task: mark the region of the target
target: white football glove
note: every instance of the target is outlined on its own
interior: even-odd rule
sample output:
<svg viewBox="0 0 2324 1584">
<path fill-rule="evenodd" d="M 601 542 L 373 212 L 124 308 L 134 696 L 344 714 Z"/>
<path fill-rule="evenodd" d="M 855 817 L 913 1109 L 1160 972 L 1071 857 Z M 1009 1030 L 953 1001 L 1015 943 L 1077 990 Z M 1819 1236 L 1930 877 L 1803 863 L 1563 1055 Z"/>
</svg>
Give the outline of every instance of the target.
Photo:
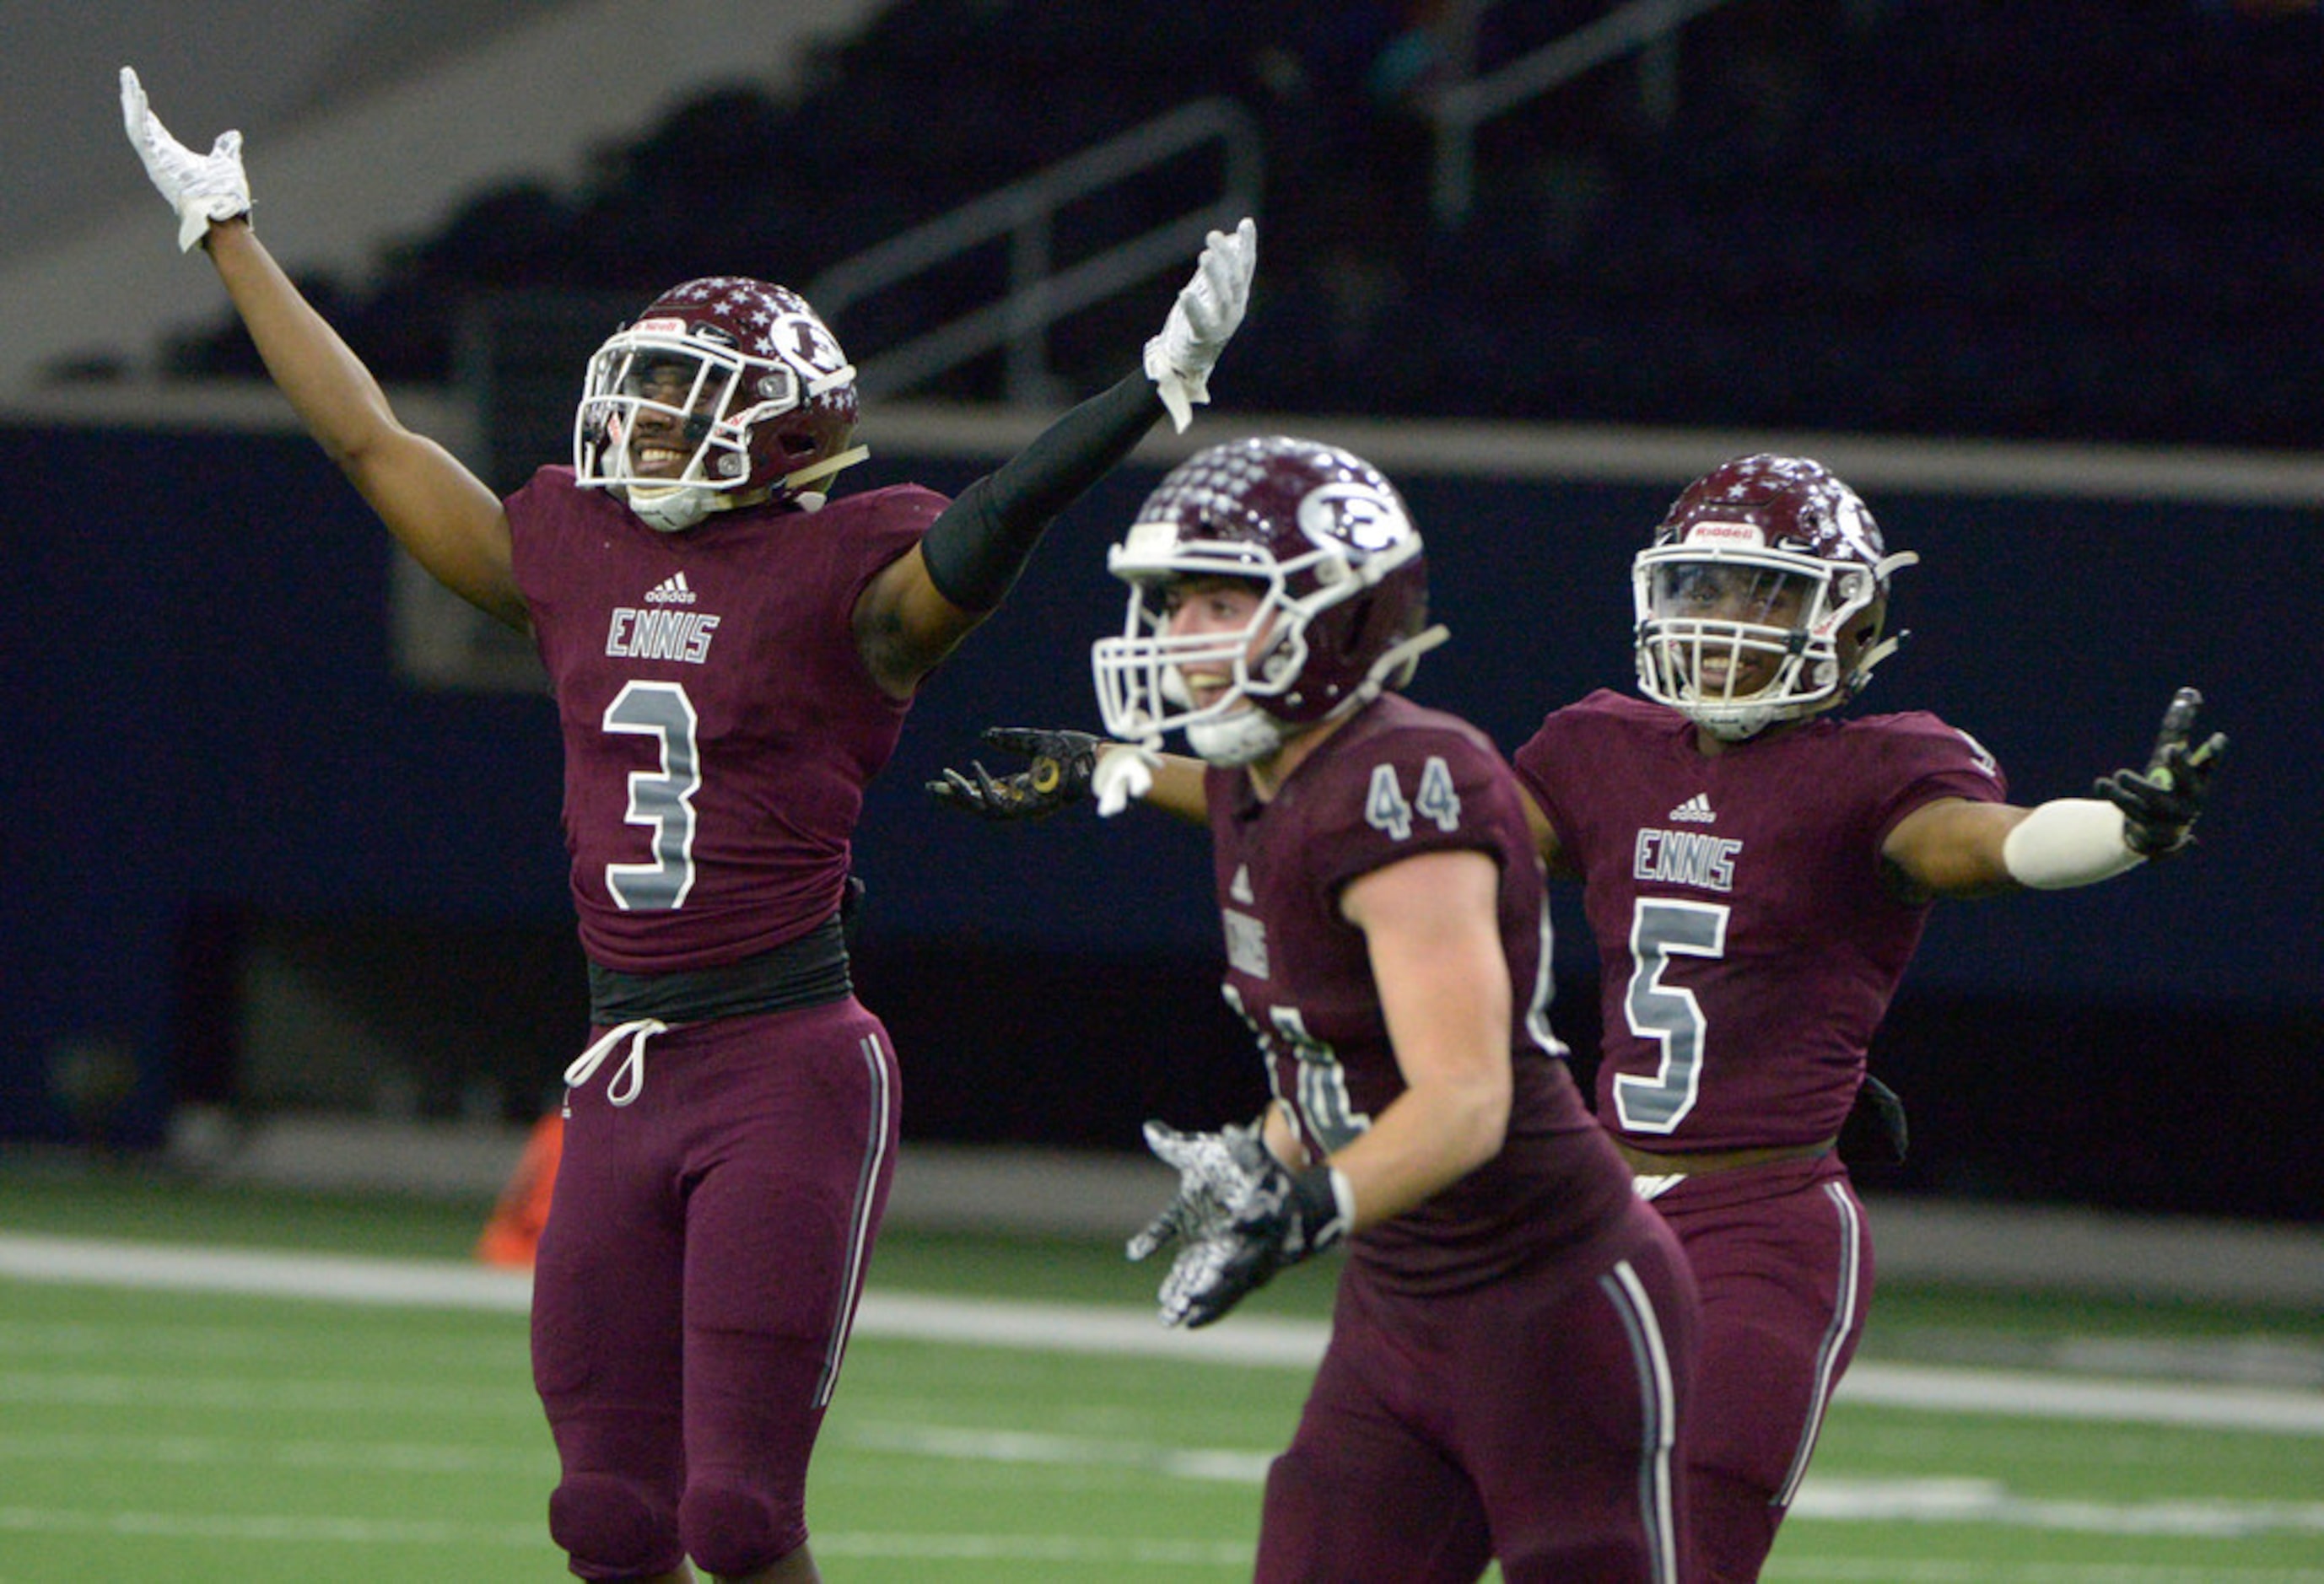
<svg viewBox="0 0 2324 1584">
<path fill-rule="evenodd" d="M 152 113 L 134 69 L 124 66 L 119 75 L 125 130 L 152 182 L 181 218 L 179 239 L 181 251 L 189 251 L 206 235 L 210 224 L 248 215 L 253 205 L 241 158 L 242 134 L 230 130 L 218 135 L 208 155 L 196 155 L 174 138 Z"/>
<path fill-rule="evenodd" d="M 1198 1242 L 1223 1231 L 1229 1216 L 1227 1206 L 1250 1174 L 1237 1164 L 1237 1153 L 1259 1143 L 1257 1125 L 1229 1126 L 1216 1132 L 1182 1133 L 1151 1119 L 1143 1125 L 1144 1137 L 1152 1154 L 1179 1173 L 1179 1187 L 1171 1202 L 1126 1244 L 1126 1256 L 1131 1262 L 1142 1261 L 1173 1241 Z"/>
<path fill-rule="evenodd" d="M 1160 333 L 1146 343 L 1143 363 L 1178 433 L 1189 428 L 1192 404 L 1209 402 L 1206 378 L 1245 315 L 1257 258 L 1255 221 L 1246 216 L 1232 235 L 1211 231 L 1194 275 L 1179 294 Z"/>
<path fill-rule="evenodd" d="M 1097 800 L 1097 812 L 1101 817 L 1113 817 L 1153 789 L 1154 771 L 1161 761 L 1152 748 L 1145 744 L 1114 746 L 1097 759 L 1089 787 Z"/>
<path fill-rule="evenodd" d="M 1200 1328 L 1217 1322 L 1278 1270 L 1342 1243 L 1354 1221 L 1353 1193 L 1344 1174 L 1324 1164 L 1293 1172 L 1268 1151 L 1258 1124 L 1225 1128 L 1215 1133 L 1182 1134 L 1150 1120 L 1144 1129 L 1152 1152 L 1181 1173 L 1180 1189 L 1169 1205 L 1127 1245 L 1130 1259 L 1140 1260 L 1175 1239 L 1179 1247 L 1157 1295 L 1164 1324 Z"/>
</svg>

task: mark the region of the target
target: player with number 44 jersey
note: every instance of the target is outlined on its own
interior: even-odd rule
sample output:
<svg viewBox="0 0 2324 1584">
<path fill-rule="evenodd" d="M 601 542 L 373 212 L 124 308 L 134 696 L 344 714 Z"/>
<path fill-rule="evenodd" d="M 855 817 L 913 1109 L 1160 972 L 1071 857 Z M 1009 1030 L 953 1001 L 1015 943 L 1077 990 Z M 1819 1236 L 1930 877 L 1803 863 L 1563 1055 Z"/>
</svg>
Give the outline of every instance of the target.
<svg viewBox="0 0 2324 1584">
<path fill-rule="evenodd" d="M 1397 490 L 1370 465 L 1337 448 L 1278 435 L 1209 447 L 1162 480 L 1108 564 L 1132 588 L 1124 628 L 1092 652 L 1106 725 L 1135 746 L 1108 753 L 1094 779 L 1148 777 L 1140 797 L 1209 824 L 1227 966 L 1223 992 L 1258 1039 L 1273 1101 L 1259 1119 L 1194 1135 L 1149 1123 L 1148 1144 L 1182 1174 L 1180 1194 L 1130 1246 L 1134 1259 L 1177 1244 L 1159 1300 L 1166 1322 L 1208 1325 L 1282 1266 L 1344 1248 L 1331 1340 L 1296 1433 L 1267 1477 L 1255 1576 L 1263 1584 L 1471 1584 L 1496 1559 L 1508 1584 L 1677 1584 L 1683 1577 L 1683 1480 L 1674 1453 L 1692 1381 L 1696 1298 L 1677 1240 L 1635 1193 L 1618 1155 L 1591 1116 L 1548 1025 L 1550 937 L 1542 873 L 1519 788 L 1498 749 L 1473 726 L 1396 692 L 1445 630 L 1429 624 L 1422 541 Z M 1158 743 L 1181 730 L 1198 760 L 1166 762 Z"/>
</svg>

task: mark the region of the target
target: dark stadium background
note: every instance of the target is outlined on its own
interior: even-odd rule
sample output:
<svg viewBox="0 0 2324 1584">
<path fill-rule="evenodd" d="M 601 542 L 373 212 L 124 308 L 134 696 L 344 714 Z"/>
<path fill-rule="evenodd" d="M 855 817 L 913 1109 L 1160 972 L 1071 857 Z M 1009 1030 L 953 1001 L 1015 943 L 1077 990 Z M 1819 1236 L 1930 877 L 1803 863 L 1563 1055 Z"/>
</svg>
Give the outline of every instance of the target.
<svg viewBox="0 0 2324 1584">
<path fill-rule="evenodd" d="M 6 1034 L 0 1036 L 0 1141 L 151 1152 L 187 1102 L 524 1120 L 542 1105 L 581 1032 L 583 996 L 564 883 L 553 715 L 538 695 L 414 688 L 396 669 L 394 553 L 309 442 L 264 427 L 50 419 L 21 401 L 0 421 L 12 714 L 0 736 Z M 1887 78 L 1839 78 L 1785 124 L 1794 139 L 1863 130 L 1879 165 L 1952 172 L 1960 226 L 1987 226 L 1958 279 L 1901 235 L 1867 260 L 1837 243 L 1882 225 L 1877 177 L 1821 172 L 1817 221 L 1791 236 L 1838 271 L 1742 277 L 1740 230 L 1666 241 L 1677 262 L 1722 260 L 1684 312 L 1648 289 L 1559 297 L 1536 271 L 1644 272 L 1657 262 L 1642 220 L 1592 230 L 1608 250 L 1511 266 L 1508 337 L 1461 340 L 1421 289 L 1454 276 L 1473 306 L 1502 278 L 1406 224 L 1377 236 L 1430 340 L 1314 343 L 1294 306 L 1338 210 L 1290 189 L 1262 216 L 1262 306 L 1217 379 L 1221 414 L 1255 406 L 1312 431 L 1394 414 L 1630 421 L 1692 428 L 1705 455 L 1664 479 L 1505 478 L 1392 462 L 1429 539 L 1437 611 L 1455 633 L 1413 689 L 1517 746 L 1548 706 L 1629 679 L 1628 559 L 1669 496 L 1731 436 L 1867 431 L 1966 442 L 2139 444 L 2148 456 L 2315 464 L 2324 191 L 2312 8 L 2075 5 L 2020 20 L 2029 60 L 2084 24 L 2091 63 L 2144 61 L 2120 139 L 2077 141 L 2055 100 L 2024 134 L 2061 139 L 2048 187 L 1980 199 L 1977 160 L 1914 127 Z M 2142 756 L 2172 687 L 2197 684 L 2236 745 L 2194 856 L 2089 891 L 1941 907 L 1873 1059 L 1913 1107 L 1914 1159 L 1865 1178 L 1896 1192 L 2306 1220 L 2324 1214 L 2324 1169 L 2309 1133 L 2324 1109 L 2324 875 L 2317 857 L 2324 519 L 2313 493 L 2278 505 L 2128 484 L 2073 493 L 1859 481 L 1893 540 L 1924 557 L 1900 578 L 1897 620 L 1913 632 L 1864 707 L 1933 709 L 1993 749 L 2021 802 L 2085 791 L 2092 776 Z M 871 889 L 857 978 L 903 1052 L 907 1137 L 1132 1149 L 1144 1115 L 1204 1124 L 1249 1101 L 1258 1068 L 1214 994 L 1215 934 L 1199 833 L 1148 818 L 997 829 L 932 809 L 918 787 L 993 723 L 1091 724 L 1087 641 L 1119 617 L 1101 549 L 1157 474 L 1141 460 L 1076 507 L 1005 609 L 927 688 L 860 832 L 858 870 Z M 1722 168 L 1731 194 L 1783 129 L 1715 121 L 1726 86 L 1681 124 L 1688 161 L 1641 161 L 1635 139 L 1607 156 L 1619 206 L 1694 213 Z M 1928 54 L 1949 7 L 1735 5 L 1737 38 L 1814 34 L 1823 65 Z M 423 304 L 456 297 L 456 224 L 402 286 L 346 306 L 393 355 L 432 345 Z M 1114 376 L 1167 297 L 1162 285 L 1058 343 L 1072 389 Z M 954 490 L 987 463 L 882 440 L 876 402 L 863 430 L 876 455 L 853 487 L 908 478 Z M 1560 1027 L 1587 1065 L 1597 1013 L 1578 906 L 1562 898 Z M 2116 143 L 2172 179 L 2080 225 L 2060 194 L 2135 181 L 2096 162 Z M 1485 213 L 1467 244 L 1543 234 L 1553 216 L 1512 200 Z M 186 374 L 238 370 L 235 337 L 222 330 L 177 349 Z M 1973 290 L 1979 262 L 2008 281 L 2064 282 L 2064 308 Z M 2175 273 L 2126 253 L 2142 212 L 2176 258 Z M 1888 266 L 1912 277 L 1904 306 L 1847 297 Z M 283 1037 L 286 1018 L 337 1018 L 318 1047 Z M 1914 347 L 1923 364 L 1884 369 L 1865 341 Z M 2271 186 L 2253 149 L 2272 140 L 2294 173 Z M 939 38 L 953 7 L 891 6 Z M 2081 128 L 2107 124 L 2106 89 L 2086 85 Z M 309 1070 L 283 1071 L 275 1047 L 330 1052 Z M 841 212 L 893 228 L 897 198 Z M 1428 401 L 1452 391 L 1491 406 L 1466 416 Z M 1075 95 L 1058 119 L 1100 114 L 1103 95 Z M 1534 129 L 1572 159 L 1570 124 Z"/>
</svg>

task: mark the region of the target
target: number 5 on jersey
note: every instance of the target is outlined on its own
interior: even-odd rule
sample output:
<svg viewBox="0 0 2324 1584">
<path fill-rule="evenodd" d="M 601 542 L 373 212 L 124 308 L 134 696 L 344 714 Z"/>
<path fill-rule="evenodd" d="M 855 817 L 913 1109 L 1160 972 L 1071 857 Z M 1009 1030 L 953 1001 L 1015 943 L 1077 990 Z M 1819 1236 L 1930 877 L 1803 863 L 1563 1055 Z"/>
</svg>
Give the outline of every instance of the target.
<svg viewBox="0 0 2324 1584">
<path fill-rule="evenodd" d="M 1727 906 L 1642 897 L 1636 903 L 1629 942 L 1635 967 L 1624 999 L 1630 1032 L 1659 1042 L 1662 1058 L 1653 1077 L 1620 1073 L 1613 1082 L 1614 1099 L 1619 1124 L 1628 1131 L 1660 1134 L 1673 1133 L 1696 1103 L 1702 1082 L 1708 1026 L 1699 1002 L 1690 989 L 1663 984 L 1663 975 L 1673 955 L 1715 959 L 1722 957 L 1729 909 Z"/>
</svg>

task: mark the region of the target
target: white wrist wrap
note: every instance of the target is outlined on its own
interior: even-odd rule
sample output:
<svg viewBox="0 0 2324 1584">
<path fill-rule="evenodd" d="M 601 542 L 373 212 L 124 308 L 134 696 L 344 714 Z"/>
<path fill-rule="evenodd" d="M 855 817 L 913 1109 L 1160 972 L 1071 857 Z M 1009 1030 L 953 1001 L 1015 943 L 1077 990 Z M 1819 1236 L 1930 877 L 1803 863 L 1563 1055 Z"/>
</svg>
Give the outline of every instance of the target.
<svg viewBox="0 0 2324 1584">
<path fill-rule="evenodd" d="M 1343 1171 L 1333 1166 L 1330 1170 L 1330 1180 L 1338 1213 L 1344 1235 L 1354 1229 L 1357 1211 L 1355 1196 L 1351 1183 Z"/>
<path fill-rule="evenodd" d="M 1142 799 L 1153 787 L 1153 771 L 1159 762 L 1152 750 L 1141 744 L 1119 743 L 1103 745 L 1092 775 L 1091 788 L 1097 800 L 1097 813 L 1102 817 L 1111 817 L 1122 812 L 1132 801 Z"/>
<path fill-rule="evenodd" d="M 2058 889 L 2085 886 L 2114 877 L 2145 861 L 2143 856 L 2131 850 L 2125 840 L 2125 815 L 2116 805 L 2097 799 L 2060 798 L 2039 805 L 2005 837 L 2002 855 L 2006 869 L 2017 882 L 2034 889 Z"/>
</svg>

